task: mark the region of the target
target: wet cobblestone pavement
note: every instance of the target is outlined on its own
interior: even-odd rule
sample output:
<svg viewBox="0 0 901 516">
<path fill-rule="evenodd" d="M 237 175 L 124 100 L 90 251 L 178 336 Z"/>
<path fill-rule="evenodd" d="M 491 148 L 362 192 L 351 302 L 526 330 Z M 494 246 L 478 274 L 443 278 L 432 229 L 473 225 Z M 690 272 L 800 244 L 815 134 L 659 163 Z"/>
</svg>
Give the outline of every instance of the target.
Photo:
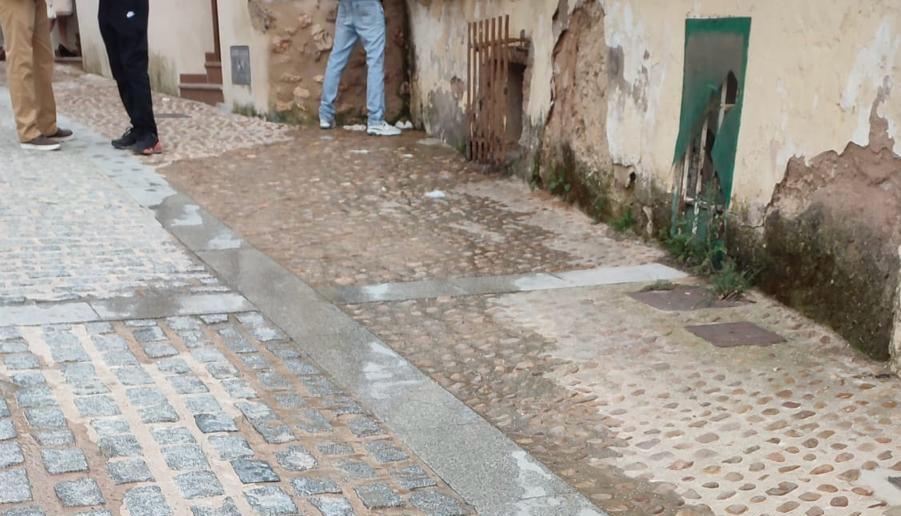
<svg viewBox="0 0 901 516">
<path fill-rule="evenodd" d="M 577 211 L 513 180 L 502 180 L 469 167 L 453 150 L 421 145 L 421 132 L 385 141 L 339 130 L 325 135 L 318 130 L 300 129 L 295 141 L 247 151 L 236 151 L 215 159 L 180 162 L 161 171 L 176 187 L 194 197 L 254 245 L 315 286 L 363 284 L 467 276 L 481 276 L 648 263 L 661 259 L 662 252 L 620 237 L 603 225 L 593 225 Z"/>
<path fill-rule="evenodd" d="M 901 515 L 901 488 L 890 479 L 901 477 L 901 381 L 881 365 L 856 354 L 840 337 L 758 294 L 739 306 L 663 312 L 630 297 L 643 283 L 500 294 L 416 299 L 342 306 L 343 310 L 609 513 L 636 515 Z M 338 286 L 378 287 L 383 283 L 567 271 L 657 263 L 665 256 L 656 246 L 621 236 L 563 204 L 521 184 L 471 168 L 452 151 L 412 133 L 387 141 L 344 131 L 290 130 L 234 116 L 221 129 L 222 147 L 180 147 L 156 164 L 172 183 L 262 251 L 323 292 Z M 3 374 L 40 363 L 60 407 L 91 471 L 107 468 L 105 453 L 133 453 L 134 446 L 160 446 L 152 429 L 187 427 L 203 456 L 173 434 L 159 435 L 182 453 L 168 457 L 161 452 L 145 470 L 125 454 L 94 487 L 77 471 L 59 474 L 69 482 L 44 495 L 55 504 L 70 498 L 101 496 L 109 503 L 150 504 L 161 495 L 168 505 L 231 501 L 240 513 L 263 503 L 292 505 L 311 513 L 342 514 L 343 499 L 361 514 L 375 504 L 404 504 L 387 512 L 404 513 L 441 501 L 463 504 L 391 434 L 367 435 L 379 427 L 341 404 L 334 407 L 319 381 L 305 381 L 311 372 L 269 348 L 271 342 L 233 315 L 191 323 L 230 363 L 201 361 L 181 335 L 181 319 L 117 323 L 109 329 L 124 340 L 153 385 L 142 391 L 142 374 L 127 363 L 107 364 L 93 340 L 99 332 L 86 326 L 64 327 L 61 334 L 75 334 L 112 393 L 77 394 L 65 375 L 66 366 L 40 347 L 51 328 L 26 330 L 25 347 L 12 344 Z M 117 112 L 82 89 L 102 80 L 74 75 L 60 78 L 61 108 L 110 136 L 118 132 Z M 770 346 L 716 347 L 692 334 L 686 326 L 750 321 L 786 340 Z M 0 430 L 24 435 L 31 423 L 60 425 L 60 415 L 37 406 L 46 390 L 35 389 L 22 408 L 8 395 L 13 425 Z M 60 451 L 40 457 L 22 443 L 31 485 L 54 472 L 83 468 L 78 452 Z M 165 121 L 170 140 L 188 140 L 207 134 L 216 111 L 188 103 L 174 111 L 192 112 L 192 122 Z M 184 373 L 159 369 L 169 350 L 153 340 L 158 333 L 139 324 L 155 325 L 189 367 Z M 129 416 L 129 431 L 117 431 L 103 448 L 90 419 L 113 420 Z M 0 449 L 1 474 L 20 487 L 22 470 L 16 448 Z M 341 494 L 326 496 L 328 483 L 300 480 L 321 472 L 341 485 Z M 315 428 L 325 421 L 335 433 L 321 449 Z M 73 448 L 59 435 L 47 436 L 54 449 Z M 16 501 L 28 493 L 11 488 L 0 495 Z M 245 487 L 241 478 L 280 480 Z M 195 412 L 212 408 L 211 392 L 223 411 Z M 307 406 L 323 418 L 303 419 Z M 115 483 L 149 476 L 142 484 Z M 281 396 L 296 388 L 302 399 Z M 152 390 L 164 393 L 168 408 Z M 138 442 L 117 438 L 132 433 Z M 227 376 L 234 369 L 243 383 Z"/>
<path fill-rule="evenodd" d="M 379 423 L 324 375 L 297 346 L 256 312 L 58 326 L 0 328 L 1 372 L 5 393 L 0 422 L 0 475 L 18 478 L 0 492 L 0 503 L 35 507 L 35 514 L 70 514 L 65 508 L 104 508 L 116 514 L 127 508 L 131 515 L 196 514 L 318 514 L 362 514 L 374 511 L 385 514 L 435 513 L 429 507 L 440 507 L 444 514 L 466 514 L 465 505 Z"/>
</svg>

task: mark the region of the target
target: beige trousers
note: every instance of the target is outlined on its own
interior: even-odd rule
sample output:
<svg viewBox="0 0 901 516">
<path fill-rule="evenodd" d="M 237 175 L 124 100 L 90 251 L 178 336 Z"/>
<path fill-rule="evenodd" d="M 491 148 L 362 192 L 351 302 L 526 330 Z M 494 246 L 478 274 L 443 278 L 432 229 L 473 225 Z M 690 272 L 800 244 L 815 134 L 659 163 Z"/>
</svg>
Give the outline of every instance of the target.
<svg viewBox="0 0 901 516">
<path fill-rule="evenodd" d="M 51 135 L 57 133 L 56 107 L 52 86 L 54 62 L 46 0 L 0 0 L 0 22 L 4 35 L 7 58 L 7 71 L 10 93 L 16 120 L 18 134 L 21 141 L 28 141 L 43 135 Z"/>
</svg>

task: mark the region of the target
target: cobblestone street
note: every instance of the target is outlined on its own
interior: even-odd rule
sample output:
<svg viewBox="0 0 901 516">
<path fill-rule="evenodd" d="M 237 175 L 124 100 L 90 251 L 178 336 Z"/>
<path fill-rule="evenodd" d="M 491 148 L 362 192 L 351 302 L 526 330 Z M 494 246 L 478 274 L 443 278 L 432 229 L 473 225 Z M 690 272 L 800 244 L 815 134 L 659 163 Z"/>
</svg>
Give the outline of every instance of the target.
<svg viewBox="0 0 901 516">
<path fill-rule="evenodd" d="M 166 153 L 149 159 L 116 155 L 105 142 L 125 127 L 112 82 L 63 67 L 56 76 L 59 107 L 80 137 L 61 152 L 37 157 L 17 150 L 5 88 L 0 93 L 0 372 L 0 514 L 221 515 L 239 514 L 756 515 L 901 516 L 901 379 L 852 349 L 841 337 L 757 292 L 735 303 L 714 303 L 704 282 L 675 269 L 660 247 L 596 223 L 563 201 L 467 164 L 456 152 L 414 131 L 387 141 L 351 131 L 292 128 L 161 95 L 155 98 Z"/>
</svg>

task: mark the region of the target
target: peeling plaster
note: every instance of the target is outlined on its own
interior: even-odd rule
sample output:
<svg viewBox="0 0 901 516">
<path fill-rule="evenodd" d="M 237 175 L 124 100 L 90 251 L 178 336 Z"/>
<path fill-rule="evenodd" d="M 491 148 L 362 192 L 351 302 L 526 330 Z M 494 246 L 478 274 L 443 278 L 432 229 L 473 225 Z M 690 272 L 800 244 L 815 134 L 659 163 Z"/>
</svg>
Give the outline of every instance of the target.
<svg viewBox="0 0 901 516">
<path fill-rule="evenodd" d="M 893 64 L 901 44 L 901 35 L 893 36 L 889 21 L 885 21 L 880 26 L 871 44 L 863 49 L 858 54 L 843 91 L 840 104 L 843 110 L 856 113 L 858 123 L 851 141 L 864 147 L 869 143 L 870 127 L 870 108 L 873 99 L 865 96 L 863 87 L 879 88 L 887 78 L 890 85 L 893 72 Z M 896 136 L 896 122 L 883 112 L 879 112 L 880 116 L 890 120 L 890 135 L 895 141 L 894 153 L 901 154 L 901 144 Z"/>
</svg>

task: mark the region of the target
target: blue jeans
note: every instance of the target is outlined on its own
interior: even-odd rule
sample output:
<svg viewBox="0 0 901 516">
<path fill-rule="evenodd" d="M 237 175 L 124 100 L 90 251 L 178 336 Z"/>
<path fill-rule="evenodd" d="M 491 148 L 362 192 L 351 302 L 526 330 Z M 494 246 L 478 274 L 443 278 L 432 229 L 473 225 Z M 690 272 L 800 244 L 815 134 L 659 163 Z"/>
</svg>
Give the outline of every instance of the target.
<svg viewBox="0 0 901 516">
<path fill-rule="evenodd" d="M 340 0 L 336 23 L 336 32 L 324 79 L 320 109 L 320 120 L 332 122 L 335 118 L 335 102 L 337 98 L 341 75 L 348 63 L 352 51 L 358 39 L 362 42 L 366 53 L 368 70 L 367 87 L 367 107 L 370 126 L 384 121 L 385 104 L 384 71 L 386 36 L 386 25 L 383 7 L 379 0 Z"/>
</svg>

